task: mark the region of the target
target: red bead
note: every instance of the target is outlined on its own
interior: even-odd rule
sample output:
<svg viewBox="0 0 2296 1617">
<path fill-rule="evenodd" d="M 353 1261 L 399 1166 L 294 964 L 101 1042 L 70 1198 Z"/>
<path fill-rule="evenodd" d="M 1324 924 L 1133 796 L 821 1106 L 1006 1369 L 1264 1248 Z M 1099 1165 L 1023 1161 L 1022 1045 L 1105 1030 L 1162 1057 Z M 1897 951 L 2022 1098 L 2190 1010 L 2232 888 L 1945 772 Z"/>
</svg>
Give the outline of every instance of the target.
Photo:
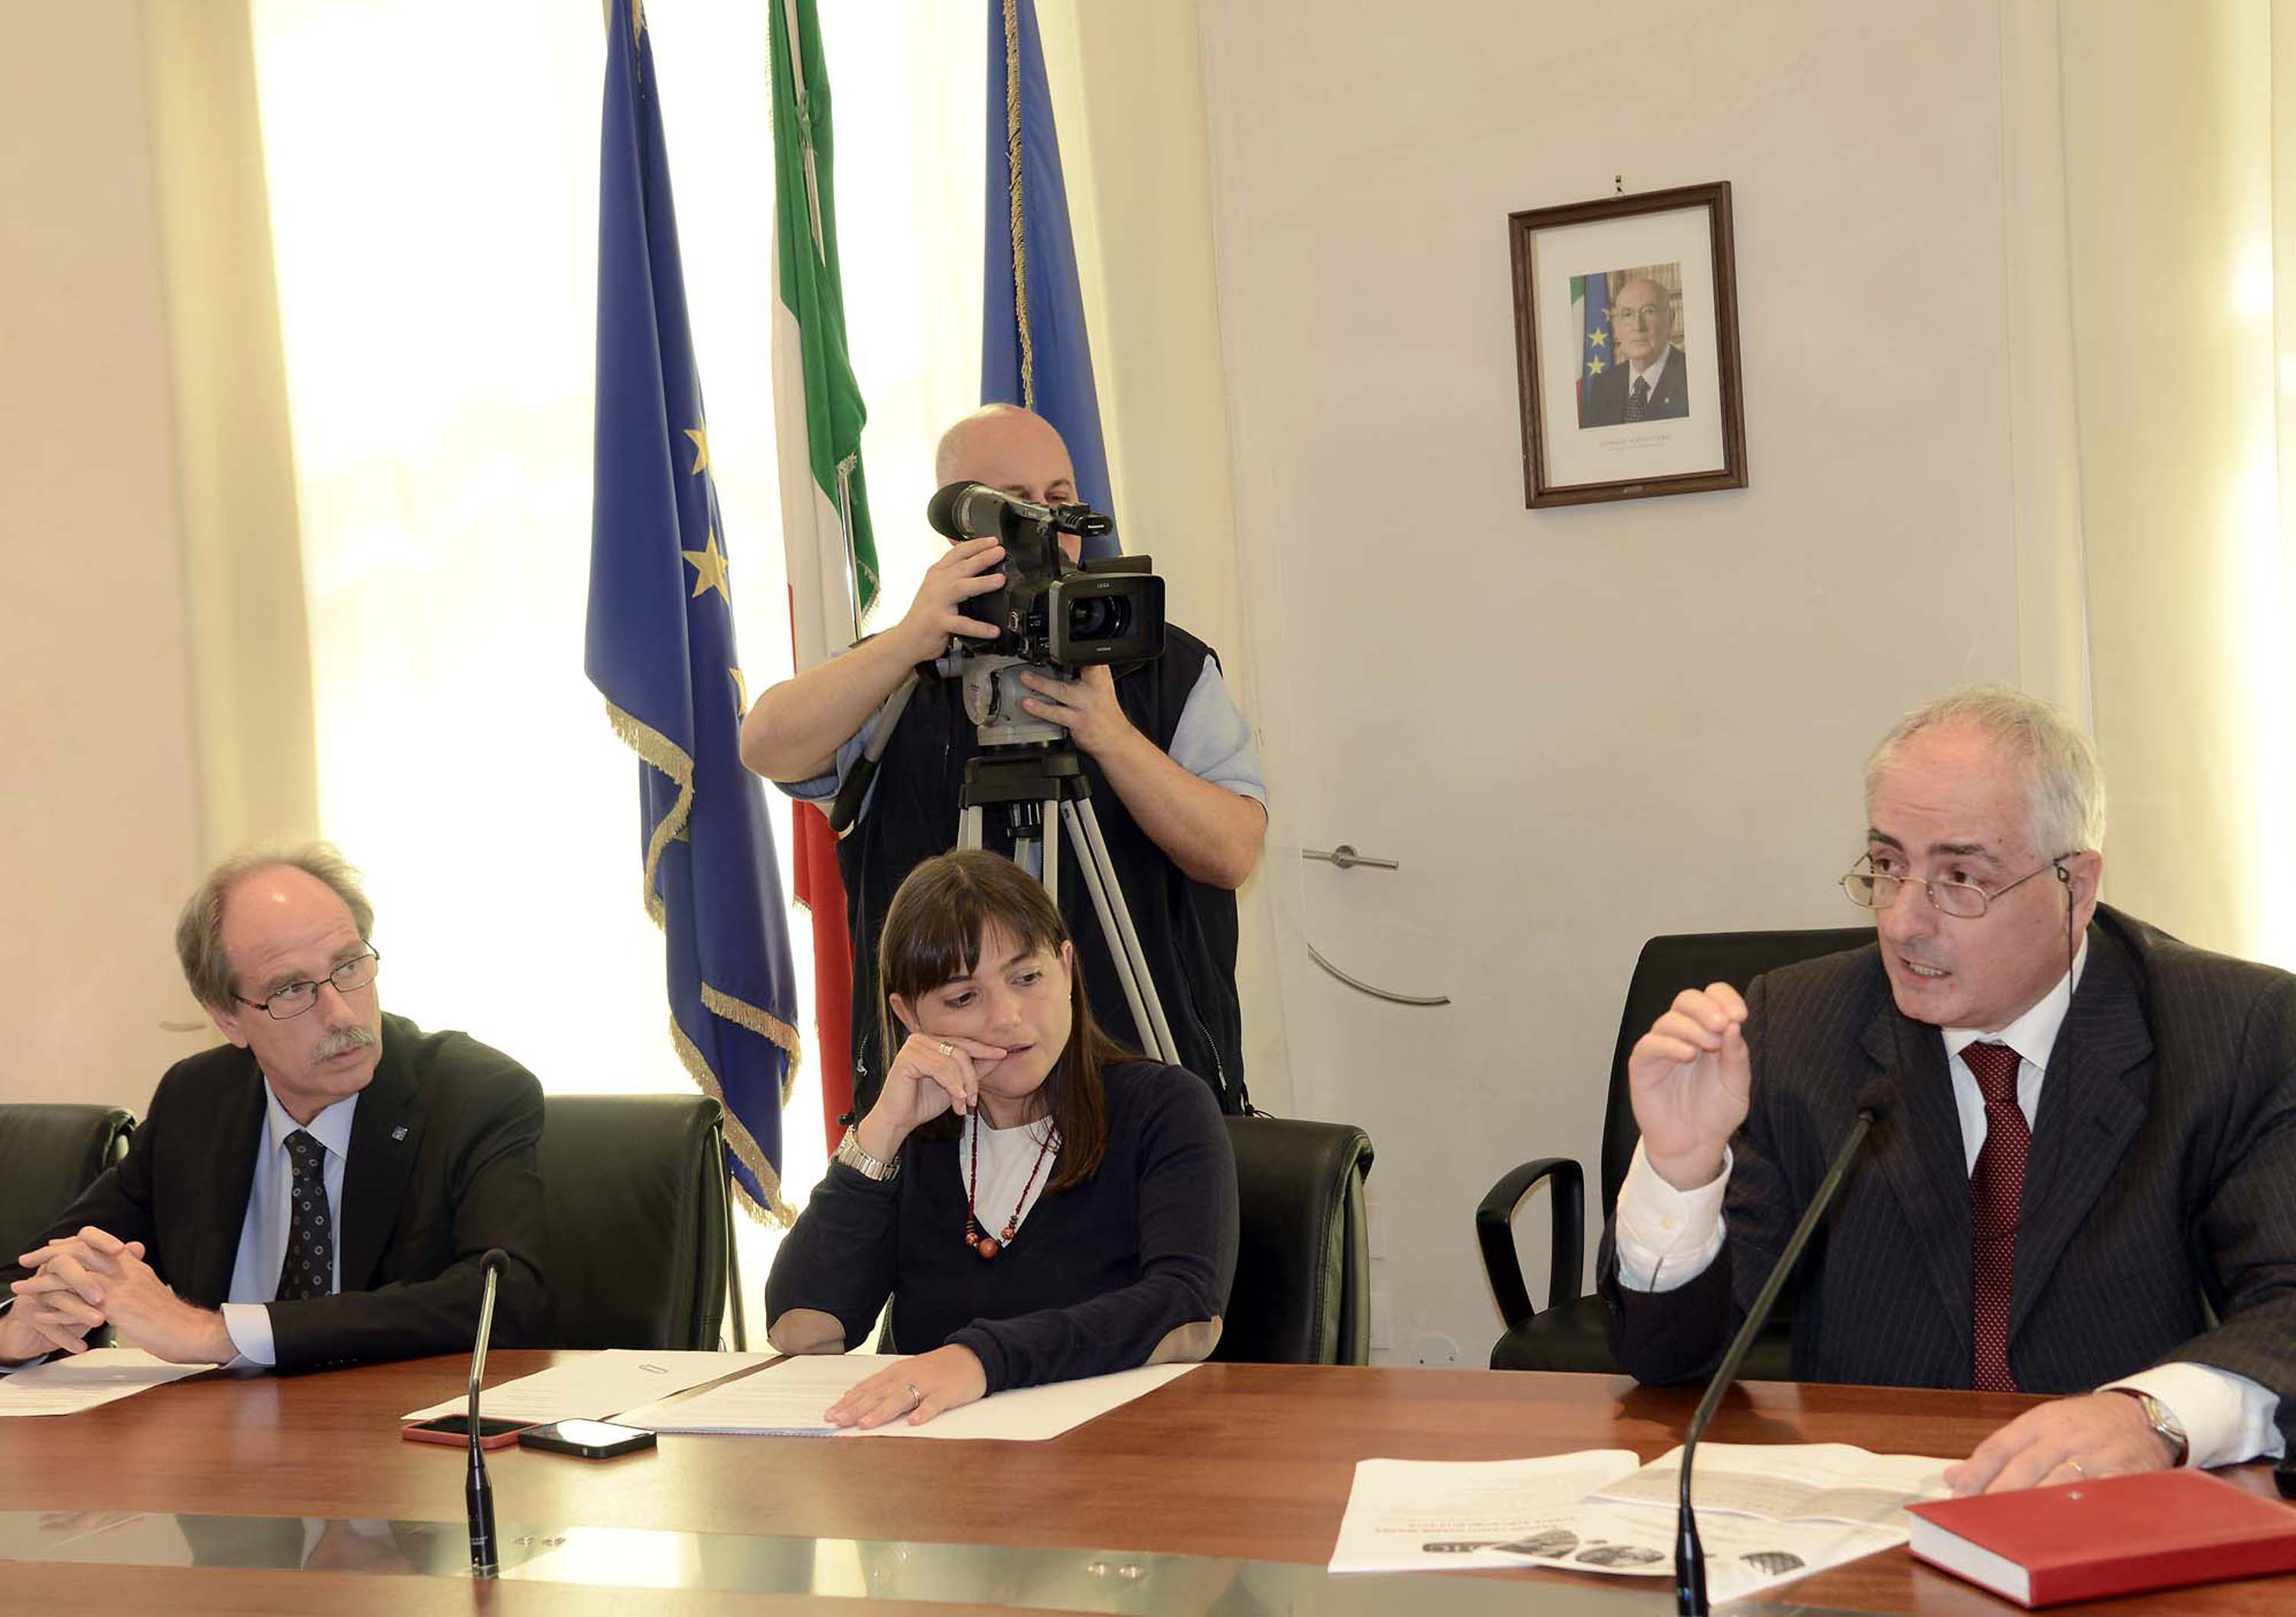
<svg viewBox="0 0 2296 1617">
<path fill-rule="evenodd" d="M 983 1235 L 975 1245 L 975 1250 L 983 1260 L 993 1260 L 997 1256 L 1001 1249 L 998 1243 L 993 1238 Z"/>
</svg>

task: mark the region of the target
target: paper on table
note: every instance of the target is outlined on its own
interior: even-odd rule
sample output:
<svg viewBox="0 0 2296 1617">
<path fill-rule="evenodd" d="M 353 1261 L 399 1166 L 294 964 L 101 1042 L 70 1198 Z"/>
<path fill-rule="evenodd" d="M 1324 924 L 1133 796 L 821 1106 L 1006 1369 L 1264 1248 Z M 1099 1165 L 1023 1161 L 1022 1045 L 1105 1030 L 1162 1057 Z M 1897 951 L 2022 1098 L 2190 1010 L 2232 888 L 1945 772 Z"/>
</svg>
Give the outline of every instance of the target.
<svg viewBox="0 0 2296 1617">
<path fill-rule="evenodd" d="M 0 1379 L 0 1417 L 67 1415 L 100 1406 L 217 1367 L 210 1364 L 172 1365 L 135 1348 L 98 1349 L 22 1370 Z"/>
<path fill-rule="evenodd" d="M 901 1360 L 901 1357 L 855 1353 L 795 1357 L 678 1403 L 649 1405 L 620 1415 L 621 1422 L 665 1432 L 711 1432 L 776 1435 L 1046 1441 L 1162 1386 L 1194 1367 L 1193 1364 L 1150 1367 L 1090 1378 L 1004 1391 L 939 1416 L 920 1427 L 899 1420 L 866 1432 L 828 1426 L 822 1414 L 847 1388 Z"/>
<path fill-rule="evenodd" d="M 538 1422 L 610 1418 L 620 1410 L 667 1396 L 767 1361 L 771 1354 L 697 1351 L 611 1350 L 583 1356 L 484 1391 L 481 1408 L 487 1416 Z M 457 1396 L 402 1416 L 408 1422 L 464 1412 L 466 1394 Z"/>
<path fill-rule="evenodd" d="M 1529 1459 L 1480 1462 L 1427 1462 L 1380 1458 L 1359 1460 L 1329 1569 L 1334 1573 L 1523 1567 L 1530 1555 L 1579 1547 L 1573 1520 L 1583 1498 L 1634 1473 L 1639 1458 L 1628 1450 L 1603 1449 Z"/>
</svg>

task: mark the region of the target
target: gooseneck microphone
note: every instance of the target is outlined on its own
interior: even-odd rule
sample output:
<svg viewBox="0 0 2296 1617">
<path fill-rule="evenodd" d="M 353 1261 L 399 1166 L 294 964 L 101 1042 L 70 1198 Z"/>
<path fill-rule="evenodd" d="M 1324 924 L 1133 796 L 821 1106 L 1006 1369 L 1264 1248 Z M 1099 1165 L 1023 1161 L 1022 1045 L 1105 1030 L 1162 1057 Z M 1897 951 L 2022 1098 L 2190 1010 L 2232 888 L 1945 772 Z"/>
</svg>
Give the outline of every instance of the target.
<svg viewBox="0 0 2296 1617">
<path fill-rule="evenodd" d="M 470 1374 L 466 1416 L 470 1464 L 464 1490 L 473 1575 L 491 1578 L 498 1572 L 498 1552 L 491 1488 L 481 1449 L 480 1389 L 499 1276 L 508 1260 L 501 1248 L 487 1250 L 480 1261 L 484 1277 L 484 1289 Z"/>
<path fill-rule="evenodd" d="M 1777 1297 L 1817 1225 L 1835 1196 L 1871 1127 L 1892 1111 L 1899 1094 L 1896 1080 L 1886 1073 L 1869 1079 L 1857 1095 L 1856 1120 L 1718 1367 L 1685 1432 L 1679 1471 L 1679 1497 L 1676 1559 L 1677 1613 L 1684 1617 L 1706 1617 L 1710 1611 L 1702 1547 L 1692 1504 L 1692 1465 L 1695 1448 L 1729 1385 L 1735 1380 L 1743 1359 L 1768 1318 Z"/>
</svg>

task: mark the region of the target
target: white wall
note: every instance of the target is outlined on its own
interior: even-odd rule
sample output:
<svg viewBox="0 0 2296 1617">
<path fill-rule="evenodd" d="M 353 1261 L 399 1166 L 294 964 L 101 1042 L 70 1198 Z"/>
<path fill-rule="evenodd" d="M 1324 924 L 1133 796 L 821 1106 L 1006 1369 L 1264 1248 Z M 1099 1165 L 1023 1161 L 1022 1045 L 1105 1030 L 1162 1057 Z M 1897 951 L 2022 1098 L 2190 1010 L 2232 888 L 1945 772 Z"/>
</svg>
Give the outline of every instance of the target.
<svg viewBox="0 0 2296 1617">
<path fill-rule="evenodd" d="M 193 764 L 183 563 L 159 235 L 138 8 L 126 0 L 90 0 L 65 7 L 11 7 L 9 90 L 0 97 L 0 877 L 6 921 L 0 923 L 0 1102 L 89 1099 L 142 1108 L 164 1065 L 213 1038 L 180 982 L 168 946 L 174 912 L 199 873 L 200 796 Z"/>
<path fill-rule="evenodd" d="M 1372 1008 L 1314 973 L 1288 920 L 1276 932 L 1300 1110 L 1358 1120 L 1377 1141 L 1374 1236 L 1385 1357 L 1482 1359 L 1499 1326 L 1473 1254 L 1472 1203 L 1506 1165 L 1538 1154 L 1594 1158 L 1618 1005 L 1639 942 L 1661 931 L 1849 923 L 1857 916 L 1831 885 L 1859 849 L 1861 758 L 1896 712 L 1955 683 L 2018 676 L 2018 535 L 2011 456 L 2003 8 L 1990 0 L 1884 9 L 1810 1 L 1610 9 L 1505 0 L 1437 0 L 1400 15 L 1391 6 L 1225 0 L 1201 7 L 1218 274 L 1249 648 L 1277 803 L 1268 870 L 1277 909 L 1378 958 L 1383 916 L 1414 908 L 1428 935 L 1380 963 L 1453 995 L 1441 1013 Z M 1750 488 L 1534 513 L 1523 506 L 1506 214 L 1609 194 L 1619 173 L 1631 192 L 1726 178 L 1734 185 Z M 1341 838 L 1406 858 L 1401 883 L 1369 899 L 1296 853 Z"/>
</svg>

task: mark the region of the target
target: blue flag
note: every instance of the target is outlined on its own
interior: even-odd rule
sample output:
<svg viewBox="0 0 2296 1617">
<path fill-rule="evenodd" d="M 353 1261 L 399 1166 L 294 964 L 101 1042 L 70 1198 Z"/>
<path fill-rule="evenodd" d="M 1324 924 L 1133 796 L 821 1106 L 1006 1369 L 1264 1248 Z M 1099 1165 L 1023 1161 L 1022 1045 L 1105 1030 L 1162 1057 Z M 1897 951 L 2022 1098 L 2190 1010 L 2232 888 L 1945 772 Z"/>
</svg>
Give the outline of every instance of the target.
<svg viewBox="0 0 2296 1617">
<path fill-rule="evenodd" d="M 1054 117 L 1046 76 L 1034 0 L 988 0 L 988 141 L 981 401 L 1020 404 L 1043 416 L 1061 432 L 1070 454 L 1079 499 L 1111 517 L 1110 483 Z M 1114 555 L 1120 546 L 1115 534 L 1082 541 L 1086 556 Z"/>
<path fill-rule="evenodd" d="M 738 758 L 739 723 L 748 703 L 734 642 L 725 535 L 709 470 L 706 419 L 690 335 L 654 66 L 641 7 L 613 0 L 604 99 L 601 180 L 593 537 L 585 667 L 619 735 L 637 754 L 644 907 L 665 932 L 672 1041 L 695 1083 L 724 1104 L 731 1165 L 739 1190 L 757 1211 L 786 1219 L 779 1183 L 781 1110 L 797 1063 L 794 977 L 760 783 Z"/>
<path fill-rule="evenodd" d="M 1570 277 L 1572 300 L 1580 308 L 1582 334 L 1576 391 L 1579 425 L 1586 425 L 1586 396 L 1589 382 L 1614 362 L 1609 326 L 1610 299 L 1607 274 Z"/>
</svg>

